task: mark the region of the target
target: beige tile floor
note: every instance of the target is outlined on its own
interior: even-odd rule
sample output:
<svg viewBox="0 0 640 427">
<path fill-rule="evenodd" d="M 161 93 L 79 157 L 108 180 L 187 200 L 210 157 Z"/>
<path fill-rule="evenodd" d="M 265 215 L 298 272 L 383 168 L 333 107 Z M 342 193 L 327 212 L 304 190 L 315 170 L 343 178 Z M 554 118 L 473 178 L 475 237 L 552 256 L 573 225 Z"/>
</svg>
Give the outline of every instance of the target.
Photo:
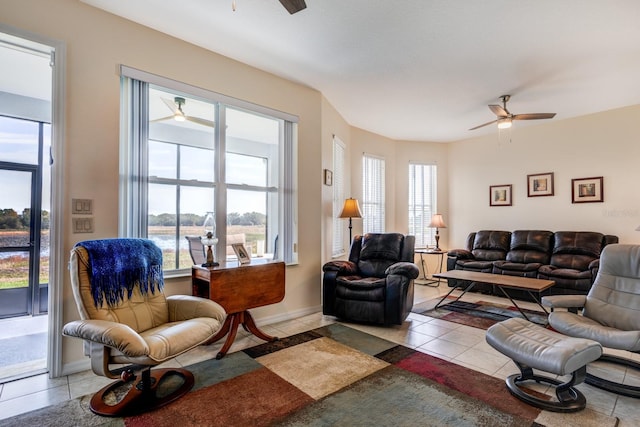
<svg viewBox="0 0 640 427">
<path fill-rule="evenodd" d="M 503 379 L 518 370 L 510 360 L 486 344 L 483 330 L 412 313 L 402 326 L 380 327 L 347 323 L 351 327 L 486 374 Z M 92 393 L 112 381 L 95 375 L 89 371 L 54 379 L 50 379 L 44 374 L 0 385 L 0 420 L 22 413 Z M 619 417 L 621 427 L 636 425 L 640 417 L 640 400 L 616 395 L 580 383 L 578 388 L 587 396 L 588 408 L 605 415 Z M 260 326 L 266 333 L 282 337 L 294 334 L 335 322 L 335 318 L 317 313 L 276 324 Z M 210 346 L 201 346 L 167 363 L 168 366 L 184 366 L 214 357 L 223 343 L 219 342 Z M 447 291 L 448 287 L 444 283 L 437 288 L 416 285 L 416 303 L 430 300 Z M 640 375 L 620 368 L 602 366 L 601 369 L 617 376 L 625 382 L 640 385 Z M 264 342 L 239 330 L 239 336 L 230 351 L 237 351 Z M 475 298 L 492 299 L 485 295 L 470 294 L 465 300 Z M 525 308 L 537 308 L 534 304 L 523 303 Z M 631 356 L 640 362 L 640 356 L 626 353 L 627 357 Z M 504 299 L 494 298 L 504 304 Z"/>
</svg>

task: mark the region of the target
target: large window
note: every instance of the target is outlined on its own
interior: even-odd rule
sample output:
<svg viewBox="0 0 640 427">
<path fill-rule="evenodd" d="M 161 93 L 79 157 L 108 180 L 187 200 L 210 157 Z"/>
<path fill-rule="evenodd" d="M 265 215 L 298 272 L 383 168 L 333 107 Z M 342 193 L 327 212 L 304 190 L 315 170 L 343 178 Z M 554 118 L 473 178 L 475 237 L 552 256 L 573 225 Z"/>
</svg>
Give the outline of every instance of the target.
<svg viewBox="0 0 640 427">
<path fill-rule="evenodd" d="M 385 159 L 367 154 L 363 154 L 363 161 L 363 233 L 385 233 Z"/>
<path fill-rule="evenodd" d="M 436 213 L 436 166 L 431 164 L 409 164 L 409 199 L 408 214 L 409 234 L 416 236 L 416 247 L 426 247 L 435 244 L 435 230 L 429 226 L 432 215 Z"/>
<path fill-rule="evenodd" d="M 335 257 L 340 256 L 345 253 L 345 228 L 343 219 L 338 218 L 344 205 L 345 195 L 345 181 L 344 177 L 345 171 L 345 145 L 340 139 L 334 136 L 333 141 L 333 214 L 333 233 L 332 256 Z"/>
<path fill-rule="evenodd" d="M 295 117 L 122 66 L 123 96 L 122 108 L 126 123 L 121 154 L 121 236 L 150 238 L 162 248 L 165 272 L 190 268 L 192 262 L 188 249 L 187 236 L 201 236 L 212 230 L 219 241 L 215 249 L 216 260 L 236 258 L 230 243 L 243 243 L 253 257 L 275 257 L 291 263 L 296 261 L 295 184 Z"/>
</svg>

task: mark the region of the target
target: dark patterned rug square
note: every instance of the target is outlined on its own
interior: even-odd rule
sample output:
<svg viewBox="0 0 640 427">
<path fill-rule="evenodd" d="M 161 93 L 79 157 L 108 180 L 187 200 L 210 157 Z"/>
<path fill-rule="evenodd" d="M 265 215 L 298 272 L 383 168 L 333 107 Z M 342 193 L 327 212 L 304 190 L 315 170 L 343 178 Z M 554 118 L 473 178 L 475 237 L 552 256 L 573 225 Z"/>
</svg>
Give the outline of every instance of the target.
<svg viewBox="0 0 640 427">
<path fill-rule="evenodd" d="M 443 304 L 436 309 L 433 308 L 439 300 L 439 298 L 416 306 L 412 311 L 419 314 L 482 329 L 486 329 L 496 323 L 514 317 L 524 318 L 521 312 L 513 305 L 506 303 L 502 304 L 493 302 L 481 301 L 469 302 L 450 298 Z M 542 311 L 538 311 L 526 309 L 522 309 L 529 321 L 543 325 L 547 324 L 547 314 Z"/>
</svg>

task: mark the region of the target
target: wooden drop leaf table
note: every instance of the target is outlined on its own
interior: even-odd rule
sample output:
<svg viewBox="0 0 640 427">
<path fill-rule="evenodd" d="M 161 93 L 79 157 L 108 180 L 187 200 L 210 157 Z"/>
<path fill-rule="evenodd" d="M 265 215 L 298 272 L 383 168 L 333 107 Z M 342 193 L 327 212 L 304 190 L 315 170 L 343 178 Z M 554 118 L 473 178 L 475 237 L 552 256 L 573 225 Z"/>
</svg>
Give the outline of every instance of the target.
<svg viewBox="0 0 640 427">
<path fill-rule="evenodd" d="M 285 295 L 285 262 L 274 262 L 255 259 L 249 264 L 240 264 L 236 261 L 229 261 L 215 267 L 204 267 L 197 265 L 192 266 L 192 295 L 210 299 L 221 305 L 227 311 L 227 317 L 220 331 L 206 343 L 209 344 L 217 341 L 228 334 L 226 341 L 215 358 L 220 359 L 227 353 L 235 339 L 238 327 L 242 325 L 244 329 L 261 339 L 268 341 L 274 341 L 278 339 L 263 332 L 258 328 L 248 309 L 277 303 L 283 300 Z"/>
</svg>

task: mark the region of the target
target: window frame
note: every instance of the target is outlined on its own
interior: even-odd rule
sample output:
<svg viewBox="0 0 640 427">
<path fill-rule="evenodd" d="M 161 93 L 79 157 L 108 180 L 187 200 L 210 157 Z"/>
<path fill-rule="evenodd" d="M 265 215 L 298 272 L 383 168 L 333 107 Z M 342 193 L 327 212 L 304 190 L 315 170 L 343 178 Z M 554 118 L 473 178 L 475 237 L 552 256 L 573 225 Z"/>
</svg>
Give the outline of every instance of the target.
<svg viewBox="0 0 640 427">
<path fill-rule="evenodd" d="M 278 171 L 278 187 L 267 187 L 267 192 L 277 192 L 278 228 L 280 232 L 273 252 L 290 265 L 298 262 L 297 249 L 297 126 L 298 118 L 293 115 L 254 104 L 129 67 L 121 64 L 121 125 L 119 235 L 125 237 L 147 237 L 148 190 L 149 178 L 147 164 L 146 151 L 143 147 L 149 139 L 148 122 L 148 94 L 150 85 L 172 92 L 184 94 L 216 105 L 215 153 L 216 159 L 214 190 L 214 208 L 219 238 L 226 229 L 226 190 L 236 187 L 246 190 L 265 189 L 261 187 L 231 184 L 225 182 L 224 158 L 225 152 L 225 118 L 226 107 L 279 121 L 278 161 L 281 166 Z M 226 248 L 221 237 L 217 247 L 218 259 L 225 260 Z M 165 276 L 187 274 L 186 269 L 165 270 Z"/>
<path fill-rule="evenodd" d="M 408 229 L 410 234 L 415 236 L 417 248 L 424 248 L 435 245 L 435 229 L 429 226 L 432 217 L 437 211 L 437 165 L 434 163 L 418 163 L 410 162 L 408 169 Z M 422 200 L 422 202 L 416 202 L 416 199 Z M 427 189 L 424 188 L 428 182 Z M 417 220 L 420 224 L 415 224 Z"/>
</svg>

